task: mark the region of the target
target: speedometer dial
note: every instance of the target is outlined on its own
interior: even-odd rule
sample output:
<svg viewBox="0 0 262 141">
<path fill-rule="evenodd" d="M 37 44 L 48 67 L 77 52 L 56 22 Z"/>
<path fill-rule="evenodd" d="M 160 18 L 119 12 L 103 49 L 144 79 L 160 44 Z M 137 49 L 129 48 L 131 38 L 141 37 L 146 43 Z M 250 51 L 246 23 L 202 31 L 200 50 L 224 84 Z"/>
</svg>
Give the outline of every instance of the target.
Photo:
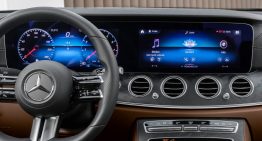
<svg viewBox="0 0 262 141">
<path fill-rule="evenodd" d="M 36 28 L 32 28 L 34 29 L 30 29 L 23 33 L 19 39 L 17 49 L 18 47 L 18 53 L 21 59 L 26 63 L 31 63 L 40 60 L 52 60 L 53 56 L 54 56 L 55 48 L 52 44 L 53 44 L 53 40 L 49 33 L 42 29 Z"/>
</svg>

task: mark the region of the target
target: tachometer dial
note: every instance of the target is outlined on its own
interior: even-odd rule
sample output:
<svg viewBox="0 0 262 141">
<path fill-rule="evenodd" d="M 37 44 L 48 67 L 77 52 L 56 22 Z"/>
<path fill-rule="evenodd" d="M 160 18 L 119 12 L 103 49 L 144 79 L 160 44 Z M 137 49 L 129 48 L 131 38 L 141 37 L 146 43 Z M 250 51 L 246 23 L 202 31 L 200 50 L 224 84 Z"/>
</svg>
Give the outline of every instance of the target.
<svg viewBox="0 0 262 141">
<path fill-rule="evenodd" d="M 109 42 L 116 57 L 117 57 L 119 50 L 118 42 L 114 35 L 110 32 L 104 29 L 100 29 L 101 33 L 102 32 Z"/>
<path fill-rule="evenodd" d="M 37 28 L 32 28 L 34 29 L 30 29 L 24 32 L 19 39 L 17 49 L 18 47 L 18 53 L 21 59 L 26 63 L 31 63 L 40 60 L 52 60 L 53 56 L 54 56 L 55 48 L 52 44 L 53 44 L 53 40 L 49 33 L 47 31 Z"/>
<path fill-rule="evenodd" d="M 81 47 L 83 59 L 80 63 L 80 66 L 92 67 L 96 68 L 101 67 L 101 64 L 96 54 L 96 52 L 93 47 L 89 46 L 91 45 L 90 41 L 89 41 L 87 36 L 84 36 L 82 43 L 85 45 Z M 110 32 L 106 30 L 102 29 L 100 29 L 100 30 L 108 40 L 116 57 L 117 57 L 119 50 L 118 43 L 114 35 Z"/>
<path fill-rule="evenodd" d="M 96 52 L 90 42 L 87 36 L 84 36 L 83 40 L 82 41 L 83 46 L 81 48 L 83 59 L 82 61 L 81 59 L 80 66 L 85 66 L 89 68 L 97 68 L 101 67 L 101 64 L 98 58 L 97 57 Z"/>
</svg>

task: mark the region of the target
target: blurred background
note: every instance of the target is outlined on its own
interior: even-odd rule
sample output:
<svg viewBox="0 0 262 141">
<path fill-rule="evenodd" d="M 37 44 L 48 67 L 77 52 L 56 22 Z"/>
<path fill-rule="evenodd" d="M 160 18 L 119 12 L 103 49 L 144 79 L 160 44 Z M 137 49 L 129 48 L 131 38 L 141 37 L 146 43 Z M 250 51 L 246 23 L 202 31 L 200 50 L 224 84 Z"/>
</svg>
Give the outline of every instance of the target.
<svg viewBox="0 0 262 141">
<path fill-rule="evenodd" d="M 262 7 L 262 0 L 0 0 L 0 10 L 10 10 L 21 9 L 31 7 L 42 6 L 65 7 L 130 7 L 153 8 L 202 8 L 223 9 L 239 9 L 244 10 L 242 9 L 251 10 L 260 10 Z"/>
</svg>

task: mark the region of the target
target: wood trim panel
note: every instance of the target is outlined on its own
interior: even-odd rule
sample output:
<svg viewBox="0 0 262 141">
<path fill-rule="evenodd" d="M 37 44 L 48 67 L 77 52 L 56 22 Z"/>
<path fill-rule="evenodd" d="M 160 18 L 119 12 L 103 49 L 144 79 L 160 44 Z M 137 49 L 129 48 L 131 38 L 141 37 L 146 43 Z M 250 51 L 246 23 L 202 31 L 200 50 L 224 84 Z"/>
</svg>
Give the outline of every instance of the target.
<svg viewBox="0 0 262 141">
<path fill-rule="evenodd" d="M 113 140 L 118 141 L 126 141 L 131 140 L 134 136 L 134 129 L 135 123 L 137 119 L 150 118 L 217 118 L 241 118 L 246 119 L 247 123 L 246 131 L 245 136 L 248 141 L 252 137 L 253 141 L 262 141 L 262 106 L 242 108 L 225 109 L 201 110 L 178 110 L 166 109 L 146 108 L 126 106 L 117 106 L 109 124 L 103 132 L 97 139 L 97 141 Z M 0 127 L 1 131 L 8 133 L 10 135 L 14 135 L 18 137 L 28 137 L 31 129 L 32 117 L 30 116 L 21 109 L 18 104 L 12 103 L 0 103 Z"/>
<path fill-rule="evenodd" d="M 113 140 L 126 141 L 130 140 L 135 141 L 137 140 L 133 137 L 137 135 L 133 132 L 136 119 L 151 118 L 212 118 L 216 119 L 223 118 L 227 118 L 231 119 L 238 118 L 245 119 L 247 122 L 245 136 L 245 141 L 251 141 L 252 138 L 255 141 L 262 141 L 262 133 L 261 135 L 262 129 L 262 106 L 254 107 L 242 108 L 224 109 L 202 110 L 180 110 L 162 109 L 146 108 L 126 106 L 118 106 L 115 111 L 110 122 L 104 131 L 96 141 Z M 113 133 L 118 136 L 116 140 L 116 136 L 112 136 L 112 132 Z"/>
</svg>

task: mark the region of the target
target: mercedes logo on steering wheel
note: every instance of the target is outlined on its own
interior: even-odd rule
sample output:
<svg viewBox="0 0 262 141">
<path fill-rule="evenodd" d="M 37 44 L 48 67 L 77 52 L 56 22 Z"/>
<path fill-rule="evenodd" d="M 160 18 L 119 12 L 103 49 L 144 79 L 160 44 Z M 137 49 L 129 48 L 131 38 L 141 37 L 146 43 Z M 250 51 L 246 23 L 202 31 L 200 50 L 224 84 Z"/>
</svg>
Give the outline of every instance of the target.
<svg viewBox="0 0 262 141">
<path fill-rule="evenodd" d="M 46 73 L 42 71 L 38 71 L 33 73 L 26 78 L 24 85 L 24 91 L 27 96 L 27 97 L 36 102 L 43 102 L 45 101 L 52 96 L 54 92 L 55 86 L 53 79 L 53 78 Z"/>
</svg>

